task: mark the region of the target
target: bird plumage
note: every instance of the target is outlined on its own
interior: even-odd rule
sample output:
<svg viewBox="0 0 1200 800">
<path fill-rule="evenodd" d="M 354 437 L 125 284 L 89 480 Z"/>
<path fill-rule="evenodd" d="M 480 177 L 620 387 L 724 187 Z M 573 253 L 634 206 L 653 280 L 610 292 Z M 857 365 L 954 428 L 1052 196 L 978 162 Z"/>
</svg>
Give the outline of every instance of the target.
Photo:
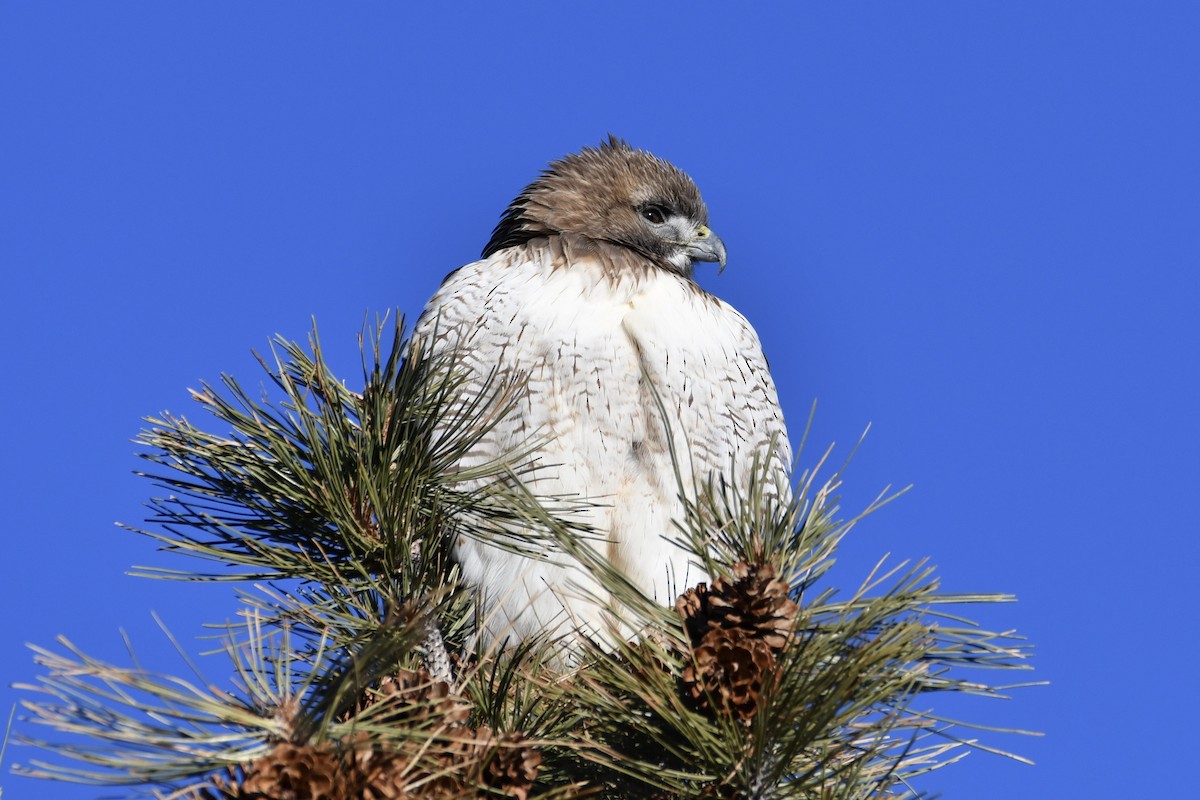
<svg viewBox="0 0 1200 800">
<path fill-rule="evenodd" d="M 725 261 L 725 246 L 707 227 L 707 210 L 692 180 L 673 166 L 613 139 L 556 162 L 512 202 L 485 249 L 483 258 L 450 274 L 417 322 L 414 339 L 426 354 L 451 354 L 467 380 L 463 397 L 482 392 L 490 379 L 515 380 L 520 389 L 516 406 L 482 437 L 469 458 L 483 461 L 525 451 L 533 439 L 540 441 L 529 486 L 539 497 L 577 499 L 575 517 L 604 535 L 599 549 L 637 586 L 666 605 L 687 587 L 707 578 L 696 559 L 673 544 L 682 512 L 673 443 L 685 486 L 732 472 L 745 479 L 757 459 L 773 459 L 783 483 L 791 455 L 776 392 L 756 332 L 739 312 L 693 283 L 692 260 Z M 569 563 L 534 560 L 464 536 L 455 549 L 465 578 L 478 589 L 483 614 L 479 631 L 487 641 L 522 640 L 571 624 L 598 634 L 608 625 L 602 608 L 583 594 L 604 595 L 596 584 Z"/>
</svg>

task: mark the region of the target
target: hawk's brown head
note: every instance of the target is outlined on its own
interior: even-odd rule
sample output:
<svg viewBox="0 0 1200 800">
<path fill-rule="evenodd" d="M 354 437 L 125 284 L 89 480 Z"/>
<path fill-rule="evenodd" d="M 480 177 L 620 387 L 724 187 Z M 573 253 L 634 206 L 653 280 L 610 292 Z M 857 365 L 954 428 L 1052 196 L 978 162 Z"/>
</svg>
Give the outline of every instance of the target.
<svg viewBox="0 0 1200 800">
<path fill-rule="evenodd" d="M 564 234 L 631 249 L 661 267 L 690 276 L 693 261 L 716 261 L 723 267 L 726 253 L 722 242 L 707 226 L 707 210 L 695 183 L 675 166 L 610 135 L 598 148 L 589 147 L 554 162 L 510 204 L 483 252 L 484 257 L 536 238 Z"/>
</svg>

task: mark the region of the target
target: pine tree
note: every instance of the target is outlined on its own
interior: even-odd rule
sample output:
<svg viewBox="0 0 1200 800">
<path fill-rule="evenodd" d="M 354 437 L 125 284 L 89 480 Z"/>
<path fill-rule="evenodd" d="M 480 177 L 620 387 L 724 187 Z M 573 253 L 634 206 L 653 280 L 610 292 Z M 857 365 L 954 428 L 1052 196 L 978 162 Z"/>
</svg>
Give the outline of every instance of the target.
<svg viewBox="0 0 1200 800">
<path fill-rule="evenodd" d="M 514 393 L 503 383 L 464 409 L 452 365 L 409 357 L 399 320 L 366 331 L 361 392 L 350 389 L 327 368 L 315 330 L 307 346 L 278 339 L 272 361 L 260 360 L 279 396 L 254 400 L 232 377 L 192 393 L 222 432 L 214 434 L 170 414 L 151 419 L 139 440 L 152 467 L 144 474 L 168 494 L 153 500 L 147 527 L 133 529 L 168 550 L 201 559 L 187 571 L 146 570 L 152 578 L 239 581 L 240 623 L 229 628 L 224 644 L 233 678 L 224 688 L 97 661 L 60 638 L 62 652 L 35 649 L 43 673 L 25 710 L 58 736 L 25 738 L 57 758 L 24 768 L 30 775 L 107 785 L 132 785 L 156 797 L 195 800 L 373 800 L 385 798 L 851 798 L 915 796 L 911 779 L 953 761 L 977 742 L 917 703 L 936 691 L 1001 696 L 1001 688 L 966 677 L 967 668 L 1023 668 L 1027 652 L 1018 637 L 981 630 L 953 613 L 956 605 L 1007 601 L 1007 595 L 945 595 L 925 564 L 878 568 L 843 600 L 826 584 L 836 548 L 854 523 L 889 499 L 844 522 L 836 519 L 837 474 L 818 486 L 815 469 L 800 474 L 787 501 L 774 497 L 765 476 L 750 476 L 748 491 L 736 491 L 731 479 L 693 488 L 678 539 L 705 563 L 712 583 L 689 587 L 670 608 L 646 598 L 587 544 L 593 532 L 549 514 L 524 486 L 518 459 L 472 467 L 487 489 L 465 491 L 451 467 L 512 404 Z M 541 558 L 566 552 L 620 600 L 627 641 L 534 641 L 496 652 L 472 644 L 474 601 L 452 558 L 458 536 L 473 536 Z"/>
</svg>

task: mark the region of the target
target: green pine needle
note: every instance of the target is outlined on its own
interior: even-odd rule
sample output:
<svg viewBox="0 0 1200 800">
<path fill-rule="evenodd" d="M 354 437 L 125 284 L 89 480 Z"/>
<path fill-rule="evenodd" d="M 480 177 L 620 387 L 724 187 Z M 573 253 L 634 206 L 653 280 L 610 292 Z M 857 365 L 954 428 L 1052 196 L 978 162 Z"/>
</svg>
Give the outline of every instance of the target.
<svg viewBox="0 0 1200 800">
<path fill-rule="evenodd" d="M 148 527 L 130 529 L 193 561 L 179 569 L 139 567 L 138 575 L 187 581 L 237 581 L 241 621 L 225 628 L 220 646 L 234 679 L 226 688 L 94 660 L 61 638 L 62 654 L 35 647 L 35 659 L 44 672 L 24 708 L 52 737 L 20 737 L 56 757 L 22 768 L 34 776 L 98 784 L 139 784 L 161 796 L 186 797 L 207 777 L 250 765 L 277 743 L 323 742 L 340 749 L 364 736 L 385 752 L 420 752 L 458 742 L 472 730 L 519 735 L 543 757 L 531 797 L 826 799 L 915 796 L 914 779 L 958 760 L 967 750 L 1000 751 L 961 731 L 991 732 L 985 725 L 948 721 L 926 707 L 942 693 L 996 697 L 1022 684 L 999 685 L 978 677 L 1025 668 L 1029 649 L 1011 632 L 987 632 L 962 616 L 962 607 L 1012 601 L 1006 594 L 942 594 L 931 566 L 882 561 L 844 598 L 828 582 L 838 545 L 854 525 L 900 494 L 885 492 L 860 515 L 839 521 L 835 497 L 843 473 L 819 481 L 828 453 L 784 487 L 772 462 L 701 485 L 679 486 L 686 510 L 674 536 L 717 580 L 742 562 L 773 567 L 798 605 L 793 637 L 765 676 L 752 718 L 734 718 L 714 696 L 699 704 L 682 689 L 685 672 L 699 668 L 682 615 L 646 596 L 591 545 L 602 534 L 578 522 L 587 506 L 576 498 L 535 496 L 524 481 L 539 442 L 503 460 L 477 464 L 463 459 L 518 398 L 517 386 L 496 376 L 484 392 L 468 397 L 449 360 L 428 361 L 410 353 L 399 318 L 379 321 L 362 336 L 362 390 L 352 391 L 328 369 L 315 328 L 307 346 L 278 339 L 262 362 L 275 396 L 255 399 L 229 376 L 192 394 L 220 432 L 208 432 L 182 418 L 163 413 L 138 437 L 152 468 L 145 473 L 164 494 L 150 501 Z M 531 640 L 502 652 L 476 651 L 471 633 L 478 610 L 452 556 L 458 536 L 472 536 L 535 558 L 573 559 L 613 601 L 615 640 Z M 453 695 L 470 708 L 469 727 L 438 720 L 442 707 L 415 694 L 375 697 L 380 681 L 427 663 L 440 646 L 453 657 Z"/>
</svg>

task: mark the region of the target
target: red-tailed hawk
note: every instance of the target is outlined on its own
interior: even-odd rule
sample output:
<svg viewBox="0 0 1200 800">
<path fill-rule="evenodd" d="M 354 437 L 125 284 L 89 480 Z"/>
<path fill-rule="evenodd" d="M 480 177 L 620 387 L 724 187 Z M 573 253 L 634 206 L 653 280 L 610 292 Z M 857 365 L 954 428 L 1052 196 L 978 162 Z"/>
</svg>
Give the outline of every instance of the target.
<svg viewBox="0 0 1200 800">
<path fill-rule="evenodd" d="M 576 498 L 592 506 L 582 515 L 607 541 L 597 546 L 639 587 L 665 605 L 706 576 L 694 559 L 671 543 L 681 535 L 672 522 L 682 516 L 677 475 L 659 402 L 665 409 L 686 487 L 716 474 L 749 478 L 757 457 L 775 464 L 783 486 L 791 456 L 775 388 L 756 332 L 739 312 L 692 281 L 693 261 L 726 263 L 725 246 L 709 227 L 706 207 L 692 179 L 671 164 L 613 138 L 555 162 L 511 203 L 478 260 L 450 274 L 416 323 L 415 340 L 427 354 L 453 354 L 468 378 L 465 394 L 479 393 L 494 374 L 518 380 L 522 393 L 513 411 L 483 438 L 472 458 L 482 460 L 523 452 L 534 438 L 543 440 L 530 488 L 539 496 Z M 535 560 L 464 537 L 455 550 L 465 576 L 480 592 L 480 633 L 488 643 L 560 631 L 565 621 L 594 633 L 604 629 L 603 610 L 580 595 L 600 589 L 573 565 Z"/>
</svg>

